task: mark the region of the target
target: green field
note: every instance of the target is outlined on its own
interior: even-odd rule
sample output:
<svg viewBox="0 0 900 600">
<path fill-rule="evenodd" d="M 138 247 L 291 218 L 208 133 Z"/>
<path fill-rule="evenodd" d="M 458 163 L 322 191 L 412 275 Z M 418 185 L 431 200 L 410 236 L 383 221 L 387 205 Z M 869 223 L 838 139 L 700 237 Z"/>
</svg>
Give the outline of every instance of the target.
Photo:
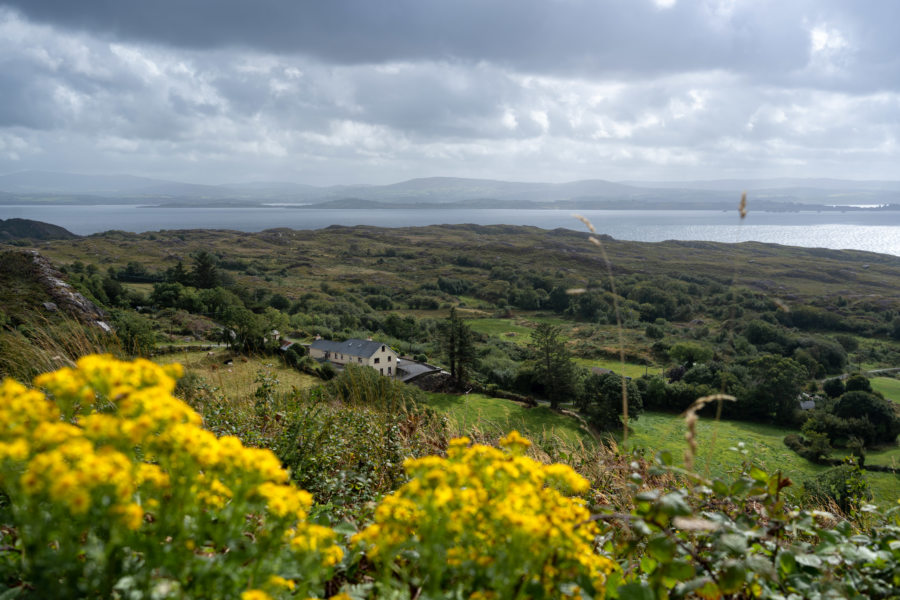
<svg viewBox="0 0 900 600">
<path fill-rule="evenodd" d="M 874 390 L 880 392 L 888 399 L 896 403 L 900 404 L 900 380 L 888 377 L 875 377 L 869 380 Z"/>
<path fill-rule="evenodd" d="M 517 343 L 526 343 L 530 342 L 532 329 L 526 326 L 519 324 L 517 319 L 505 318 L 478 318 L 464 321 L 475 332 L 485 335 L 499 337 Z"/>
<path fill-rule="evenodd" d="M 717 421 L 701 418 L 697 424 L 698 454 L 695 460 L 695 471 L 707 477 L 721 476 L 737 471 L 745 460 L 771 471 L 779 469 L 794 481 L 794 489 L 799 493 L 803 481 L 825 471 L 828 467 L 814 464 L 797 455 L 784 445 L 783 437 L 794 430 L 767 425 L 732 421 Z M 546 407 L 528 408 L 514 402 L 475 394 L 464 396 L 445 394 L 428 394 L 428 404 L 448 415 L 460 435 L 476 429 L 482 432 L 495 433 L 516 429 L 527 436 L 539 439 L 547 435 L 557 436 L 571 442 L 591 439 L 575 419 L 552 412 Z M 649 412 L 642 414 L 638 420 L 631 422 L 630 447 L 645 449 L 649 456 L 664 450 L 671 452 L 677 464 L 682 465 L 686 446 L 684 421 L 680 416 L 666 413 Z M 900 477 L 886 473 L 867 472 L 866 476 L 875 496 L 875 501 L 882 505 L 893 504 L 900 496 Z M 900 463 L 900 448 L 868 453 L 870 464 L 891 464 L 892 459 Z"/>
<path fill-rule="evenodd" d="M 539 439 L 543 437 L 557 436 L 569 442 L 587 441 L 592 439 L 580 426 L 577 420 L 554 412 L 545 406 L 530 408 L 516 402 L 472 393 L 467 395 L 437 394 L 428 394 L 428 404 L 447 415 L 456 427 L 457 433 L 464 435 L 476 428 L 482 432 L 497 433 L 506 433 L 514 429 L 529 437 Z"/>
<path fill-rule="evenodd" d="M 619 374 L 623 374 L 628 377 L 637 378 L 643 376 L 645 373 L 650 374 L 659 373 L 659 367 L 641 365 L 632 363 L 623 363 L 617 360 L 601 358 L 596 359 L 574 358 L 575 363 L 587 368 L 596 367 L 607 369 Z"/>
<path fill-rule="evenodd" d="M 770 471 L 779 469 L 794 481 L 797 489 L 802 485 L 802 481 L 824 471 L 827 467 L 813 464 L 794 453 L 783 444 L 783 437 L 794 430 L 772 426 L 734 421 L 718 421 L 701 418 L 697 424 L 698 452 L 695 462 L 695 470 L 702 475 L 714 477 L 734 471 L 747 459 Z M 670 451 L 678 464 L 682 464 L 686 443 L 684 437 L 686 429 L 682 418 L 673 414 L 649 412 L 641 415 L 638 420 L 631 423 L 630 446 L 645 448 L 654 453 L 665 450 Z M 900 496 L 900 476 L 884 473 L 867 472 L 867 476 L 877 501 L 882 505 L 895 502 Z M 900 460 L 900 450 L 893 449 L 880 453 L 871 453 L 868 460 L 875 464 L 890 463 L 890 456 L 895 454 Z M 742 442 L 745 453 L 731 451 Z"/>
</svg>

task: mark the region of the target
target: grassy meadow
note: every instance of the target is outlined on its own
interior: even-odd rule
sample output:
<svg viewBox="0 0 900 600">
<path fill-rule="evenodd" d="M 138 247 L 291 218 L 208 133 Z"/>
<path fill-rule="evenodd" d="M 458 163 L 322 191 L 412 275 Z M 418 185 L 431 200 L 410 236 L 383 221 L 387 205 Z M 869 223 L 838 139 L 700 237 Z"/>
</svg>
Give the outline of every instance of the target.
<svg viewBox="0 0 900 600">
<path fill-rule="evenodd" d="M 771 425 L 700 418 L 696 425 L 698 449 L 694 467 L 700 475 L 715 477 L 737 469 L 746 461 L 751 461 L 769 471 L 780 470 L 795 482 L 795 489 L 799 489 L 804 479 L 811 478 L 829 468 L 814 464 L 799 456 L 784 445 L 783 438 L 794 430 Z M 678 415 L 648 411 L 630 423 L 629 448 L 644 448 L 651 455 L 661 451 L 671 452 L 676 463 L 681 465 L 686 447 L 684 419 Z M 865 472 L 877 502 L 883 506 L 896 502 L 900 488 L 900 476 L 888 473 Z M 870 452 L 866 460 L 874 464 L 890 464 L 890 458 L 895 456 L 900 460 L 900 449 L 895 448 L 878 453 Z"/>
<path fill-rule="evenodd" d="M 455 434 L 464 435 L 474 430 L 482 432 L 499 432 L 506 433 L 512 430 L 517 430 L 524 435 L 537 439 L 558 437 L 570 443 L 584 442 L 589 443 L 592 438 L 575 418 L 557 413 L 544 406 L 531 408 L 515 402 L 474 393 L 463 395 L 429 393 L 427 397 L 427 404 L 447 415 Z"/>
<path fill-rule="evenodd" d="M 310 388 L 320 384 L 321 380 L 298 371 L 284 364 L 279 357 L 235 357 L 230 353 L 220 349 L 211 355 L 207 352 L 176 352 L 158 356 L 153 360 L 160 364 L 180 363 L 185 368 L 185 372 L 193 374 L 202 380 L 207 386 L 215 388 L 232 402 L 241 403 L 251 399 L 259 386 L 257 379 L 261 373 L 276 379 L 275 390 L 279 392 L 289 392 L 294 388 L 301 390 Z M 232 364 L 224 364 L 229 359 Z"/>
<path fill-rule="evenodd" d="M 888 399 L 896 403 L 900 404 L 900 379 L 898 379 L 887 377 L 875 377 L 870 379 L 870 382 L 874 390 L 880 392 Z"/>
</svg>

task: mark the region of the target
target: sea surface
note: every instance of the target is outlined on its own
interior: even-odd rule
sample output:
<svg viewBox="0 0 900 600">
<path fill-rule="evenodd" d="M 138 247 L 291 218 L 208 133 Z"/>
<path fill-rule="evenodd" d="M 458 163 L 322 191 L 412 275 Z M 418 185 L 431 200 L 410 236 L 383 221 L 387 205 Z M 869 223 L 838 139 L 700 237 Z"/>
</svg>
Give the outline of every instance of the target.
<svg viewBox="0 0 900 600">
<path fill-rule="evenodd" d="M 403 209 L 308 209 L 281 207 L 257 208 L 162 208 L 110 205 L 106 206 L 0 206 L 0 218 L 26 218 L 59 225 L 77 234 L 86 235 L 113 229 L 135 232 L 181 229 L 228 229 L 253 232 L 271 228 L 318 229 L 333 225 L 369 225 L 383 227 L 397 227 L 463 223 L 529 225 L 547 229 L 562 228 L 586 230 L 570 210 L 430 209 L 407 210 Z M 797 246 L 863 250 L 900 256 L 900 211 L 752 212 L 741 222 L 736 211 L 638 210 L 589 210 L 580 212 L 594 224 L 598 231 L 618 239 L 640 241 L 687 240 L 729 242 L 757 241 Z"/>
</svg>

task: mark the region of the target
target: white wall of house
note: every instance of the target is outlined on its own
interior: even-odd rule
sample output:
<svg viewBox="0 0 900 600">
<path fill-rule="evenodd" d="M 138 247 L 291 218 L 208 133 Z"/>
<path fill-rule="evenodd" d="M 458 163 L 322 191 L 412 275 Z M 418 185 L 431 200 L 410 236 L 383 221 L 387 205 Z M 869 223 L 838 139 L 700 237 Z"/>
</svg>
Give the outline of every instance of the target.
<svg viewBox="0 0 900 600">
<path fill-rule="evenodd" d="M 373 354 L 368 360 L 367 364 L 378 371 L 383 375 L 396 375 L 398 354 L 386 345 L 382 345 L 380 349 Z"/>
</svg>

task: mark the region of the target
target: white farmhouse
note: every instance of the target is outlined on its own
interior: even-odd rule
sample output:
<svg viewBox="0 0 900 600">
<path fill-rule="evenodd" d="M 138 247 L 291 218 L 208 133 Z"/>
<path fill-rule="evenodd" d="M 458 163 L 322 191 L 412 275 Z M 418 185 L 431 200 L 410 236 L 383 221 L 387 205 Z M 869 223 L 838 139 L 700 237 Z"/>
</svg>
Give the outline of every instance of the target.
<svg viewBox="0 0 900 600">
<path fill-rule="evenodd" d="M 356 339 L 350 339 L 340 342 L 321 339 L 317 339 L 309 346 L 309 354 L 311 358 L 318 360 L 326 360 L 339 365 L 355 364 L 369 366 L 379 371 L 381 375 L 393 376 L 397 375 L 397 368 L 398 354 L 387 345 L 377 341 Z"/>
</svg>

